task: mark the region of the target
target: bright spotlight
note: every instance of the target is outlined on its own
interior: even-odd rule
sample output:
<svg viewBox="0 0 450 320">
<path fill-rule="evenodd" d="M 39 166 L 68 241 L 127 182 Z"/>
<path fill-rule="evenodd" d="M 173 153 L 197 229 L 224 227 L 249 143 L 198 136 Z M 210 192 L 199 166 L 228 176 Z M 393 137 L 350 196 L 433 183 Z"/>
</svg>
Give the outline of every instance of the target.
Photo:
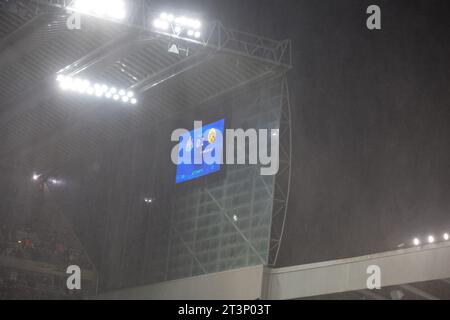
<svg viewBox="0 0 450 320">
<path fill-rule="evenodd" d="M 64 76 L 60 74 L 60 76 L 59 74 L 56 79 L 59 83 L 60 82 L 64 80 Z"/>
<path fill-rule="evenodd" d="M 413 241 L 413 243 L 415 246 L 419 246 L 420 244 L 420 240 L 417 238 L 416 237 Z"/>
<path fill-rule="evenodd" d="M 137 105 L 137 99 L 133 98 L 131 100 L 131 104 L 135 105 L 136 103 Z"/>
<path fill-rule="evenodd" d="M 39 179 L 40 175 L 36 174 L 33 174 L 32 180 L 33 179 L 35 181 L 37 181 Z"/>
<path fill-rule="evenodd" d="M 447 233 L 446 232 L 443 236 L 443 239 L 446 241 L 448 241 L 450 238 L 449 234 Z"/>
<path fill-rule="evenodd" d="M 169 28 L 169 23 L 167 21 L 159 20 L 161 19 L 156 19 L 153 24 L 155 28 L 159 29 L 166 30 Z"/>
<path fill-rule="evenodd" d="M 193 28 L 196 29 L 200 29 L 201 27 L 201 22 L 198 20 L 193 20 L 192 25 Z"/>
<path fill-rule="evenodd" d="M 120 20 L 122 20 L 127 16 L 125 4 L 123 0 L 75 0 L 73 4 L 72 8 L 83 13 L 92 14 L 104 18 L 110 18 Z"/>
<path fill-rule="evenodd" d="M 430 236 L 432 235 L 428 236 L 428 242 L 430 243 L 434 243 L 435 241 L 435 240 L 434 236 Z"/>
<path fill-rule="evenodd" d="M 176 16 L 176 17 L 172 14 L 167 13 L 163 11 L 153 22 L 154 27 L 161 30 L 167 30 L 171 27 L 172 32 L 176 35 L 178 35 L 183 32 L 184 32 L 190 37 L 200 38 L 201 35 L 200 30 L 202 26 L 202 22 L 197 19 L 192 19 L 188 17 L 184 16 Z"/>
<path fill-rule="evenodd" d="M 128 91 L 124 88 L 120 88 L 119 90 L 114 87 L 109 88 L 106 84 L 96 83 L 92 86 L 90 85 L 90 81 L 79 78 L 74 78 L 67 76 L 60 75 L 56 78 L 62 90 L 68 90 L 76 92 L 83 94 L 86 94 L 91 96 L 94 95 L 99 98 L 104 97 L 108 99 L 112 98 L 116 101 L 120 100 L 122 96 L 127 98 L 121 100 L 125 103 L 129 103 L 132 97 L 136 104 L 138 100 L 134 98 L 135 95 L 133 91 Z"/>
<path fill-rule="evenodd" d="M 94 89 L 93 87 L 88 87 L 86 91 L 88 95 L 93 95 L 95 90 Z"/>
</svg>

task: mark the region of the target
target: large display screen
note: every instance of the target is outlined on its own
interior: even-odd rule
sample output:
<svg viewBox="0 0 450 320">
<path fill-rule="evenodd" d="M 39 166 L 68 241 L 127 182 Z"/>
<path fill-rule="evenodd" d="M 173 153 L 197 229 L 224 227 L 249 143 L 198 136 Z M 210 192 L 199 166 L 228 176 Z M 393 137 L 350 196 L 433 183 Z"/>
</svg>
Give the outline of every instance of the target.
<svg viewBox="0 0 450 320">
<path fill-rule="evenodd" d="M 176 184 L 191 180 L 220 171 L 221 167 L 221 162 L 204 161 L 204 157 L 222 159 L 223 151 L 223 145 L 224 119 L 220 120 L 191 131 L 180 138 L 179 149 L 179 159 L 176 174 Z M 198 156 L 201 153 L 203 161 L 199 162 L 195 157 L 196 151 Z M 184 161 L 179 160 L 184 159 Z"/>
</svg>

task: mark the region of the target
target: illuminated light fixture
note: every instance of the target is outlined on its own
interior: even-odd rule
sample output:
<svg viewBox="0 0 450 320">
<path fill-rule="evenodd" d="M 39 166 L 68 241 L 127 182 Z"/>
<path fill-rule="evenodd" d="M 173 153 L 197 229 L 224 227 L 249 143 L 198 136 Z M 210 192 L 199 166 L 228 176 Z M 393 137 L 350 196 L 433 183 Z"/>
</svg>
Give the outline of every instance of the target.
<svg viewBox="0 0 450 320">
<path fill-rule="evenodd" d="M 40 175 L 36 174 L 33 174 L 32 180 L 33 179 L 35 181 L 37 181 L 39 179 Z"/>
<path fill-rule="evenodd" d="M 435 242 L 435 238 L 431 235 L 429 236 L 428 237 L 428 242 L 430 243 L 434 243 Z"/>
<path fill-rule="evenodd" d="M 155 28 L 159 29 L 166 30 L 169 28 L 169 23 L 167 21 L 159 20 L 161 19 L 156 19 L 153 24 Z"/>
<path fill-rule="evenodd" d="M 235 215 L 234 214 L 233 219 L 236 223 L 238 221 L 238 217 L 239 216 Z"/>
<path fill-rule="evenodd" d="M 131 100 L 131 104 L 135 105 L 136 103 L 137 105 L 137 99 L 133 98 Z"/>
<path fill-rule="evenodd" d="M 113 19 L 122 20 L 126 18 L 127 14 L 126 8 L 124 0 L 75 0 L 73 4 L 68 10 L 74 10 L 79 12 L 84 13 L 95 15 L 102 18 L 109 18 Z"/>
<path fill-rule="evenodd" d="M 417 238 L 416 237 L 413 241 L 413 243 L 415 246 L 419 246 L 420 244 L 420 240 Z"/>
<path fill-rule="evenodd" d="M 113 98 L 113 100 L 117 101 L 121 100 L 125 103 L 129 103 L 131 98 L 135 105 L 138 102 L 133 91 L 128 91 L 125 89 L 120 89 L 118 90 L 114 87 L 110 87 L 105 84 L 95 83 L 92 87 L 89 81 L 84 79 L 78 78 L 73 78 L 69 76 L 58 75 L 56 79 L 61 89 L 67 91 L 71 91 L 92 96 L 93 95 L 99 98 L 103 97 L 107 99 Z M 126 99 L 121 99 L 122 96 Z"/>
<path fill-rule="evenodd" d="M 178 16 L 176 17 L 172 14 L 167 13 L 163 11 L 153 22 L 154 28 L 162 30 L 168 30 L 170 27 L 177 36 L 182 33 L 190 37 L 195 38 L 201 38 L 201 34 L 200 30 L 202 26 L 202 22 L 197 19 L 192 19 L 185 16 Z"/>
<path fill-rule="evenodd" d="M 88 95 L 93 95 L 95 90 L 93 89 L 95 88 L 89 87 L 88 87 L 86 91 Z"/>
<path fill-rule="evenodd" d="M 446 242 L 447 241 L 450 239 L 450 237 L 448 233 L 444 233 L 443 238 Z"/>
<path fill-rule="evenodd" d="M 146 198 L 144 199 L 145 203 L 151 204 L 153 201 L 154 200 L 150 198 Z"/>
</svg>

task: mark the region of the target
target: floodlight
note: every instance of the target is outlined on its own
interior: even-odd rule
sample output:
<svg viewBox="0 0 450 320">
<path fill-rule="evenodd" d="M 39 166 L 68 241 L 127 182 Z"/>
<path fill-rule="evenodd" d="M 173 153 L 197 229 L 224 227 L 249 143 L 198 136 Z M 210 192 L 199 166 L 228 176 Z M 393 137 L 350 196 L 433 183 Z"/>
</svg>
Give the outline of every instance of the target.
<svg viewBox="0 0 450 320">
<path fill-rule="evenodd" d="M 435 239 L 434 236 L 430 235 L 429 237 L 428 235 L 428 242 L 430 243 L 434 243 Z"/>
<path fill-rule="evenodd" d="M 131 100 L 131 104 L 135 105 L 136 103 L 137 105 L 137 99 L 133 98 Z"/>
<path fill-rule="evenodd" d="M 416 246 L 420 245 L 420 240 L 417 238 L 416 237 L 413 241 L 413 244 Z"/>
<path fill-rule="evenodd" d="M 447 233 L 446 232 L 443 236 L 443 239 L 446 241 L 448 241 L 450 238 L 449 234 Z"/>
<path fill-rule="evenodd" d="M 75 0 L 72 6 L 72 8 L 83 13 L 92 14 L 104 18 L 110 18 L 114 19 L 123 20 L 126 16 L 126 8 L 125 4 L 123 0 Z"/>
<path fill-rule="evenodd" d="M 169 23 L 167 21 L 159 20 L 161 19 L 156 19 L 153 24 L 154 26 L 155 27 L 159 29 L 166 30 L 169 28 Z"/>
<path fill-rule="evenodd" d="M 84 94 L 85 93 L 88 95 L 94 95 L 99 98 L 104 97 L 108 99 L 112 98 L 117 101 L 121 99 L 122 96 L 126 98 L 121 100 L 125 103 L 129 103 L 132 97 L 135 102 L 132 104 L 137 104 L 137 99 L 134 98 L 135 95 L 133 91 L 128 91 L 124 88 L 119 89 L 119 90 L 114 87 L 109 88 L 107 84 L 97 83 L 91 86 L 89 81 L 84 79 L 78 78 L 73 78 L 69 76 L 60 75 L 56 77 L 60 87 L 64 90 L 68 90 Z"/>
<path fill-rule="evenodd" d="M 145 202 L 150 204 L 151 203 L 153 202 L 153 199 L 149 198 L 145 198 L 144 200 Z"/>
<path fill-rule="evenodd" d="M 172 14 L 162 12 L 153 22 L 154 27 L 161 30 L 167 30 L 170 28 L 174 34 L 178 36 L 183 33 L 190 37 L 200 38 L 201 34 L 200 30 L 202 26 L 202 22 L 198 19 L 194 19 L 184 16 L 178 16 L 176 17 Z"/>
</svg>

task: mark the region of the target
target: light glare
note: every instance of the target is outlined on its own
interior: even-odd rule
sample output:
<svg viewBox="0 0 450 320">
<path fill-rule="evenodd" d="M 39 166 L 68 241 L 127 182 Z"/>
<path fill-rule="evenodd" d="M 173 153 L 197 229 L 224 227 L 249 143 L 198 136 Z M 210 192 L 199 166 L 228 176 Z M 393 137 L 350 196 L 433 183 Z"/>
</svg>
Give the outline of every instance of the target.
<svg viewBox="0 0 450 320">
<path fill-rule="evenodd" d="M 119 90 L 114 87 L 110 88 L 105 84 L 100 83 L 96 83 L 91 86 L 89 81 L 84 79 L 78 78 L 73 78 L 69 76 L 59 75 L 57 77 L 57 81 L 62 90 L 69 90 L 75 92 L 82 93 L 80 94 L 94 95 L 99 98 L 104 97 L 108 99 L 112 98 L 117 101 L 120 100 L 125 103 L 131 102 L 136 105 L 137 101 L 134 91 L 129 91 L 124 88 L 119 89 Z"/>
<path fill-rule="evenodd" d="M 126 11 L 125 4 L 123 0 L 76 0 L 73 5 L 73 8 L 81 12 L 89 14 L 93 14 L 100 17 L 105 17 L 114 19 L 123 20 L 126 16 Z"/>
</svg>

